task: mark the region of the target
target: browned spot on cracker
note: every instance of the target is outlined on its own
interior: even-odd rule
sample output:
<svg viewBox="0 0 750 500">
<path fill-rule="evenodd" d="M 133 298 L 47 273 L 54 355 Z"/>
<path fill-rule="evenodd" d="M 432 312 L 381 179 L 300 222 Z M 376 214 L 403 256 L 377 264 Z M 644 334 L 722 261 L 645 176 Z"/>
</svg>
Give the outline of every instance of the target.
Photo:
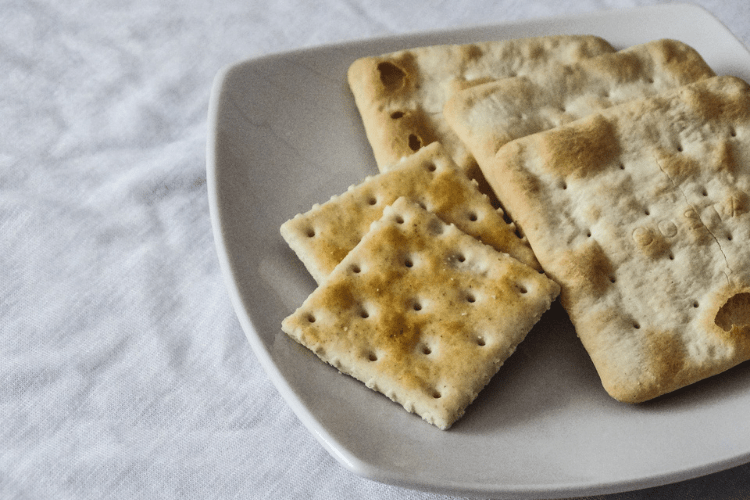
<svg viewBox="0 0 750 500">
<path fill-rule="evenodd" d="M 681 81 L 686 83 L 714 76 L 716 75 L 705 62 L 697 51 L 690 47 L 680 42 L 672 40 L 664 39 L 655 42 L 649 45 L 649 51 L 654 60 L 670 70 L 672 74 L 681 75 Z"/>
<path fill-rule="evenodd" d="M 733 153 L 733 148 L 729 141 L 723 140 L 717 144 L 713 151 L 712 166 L 716 171 L 729 173 L 731 174 L 735 173 L 737 166 L 735 156 Z"/>
<path fill-rule="evenodd" d="M 750 204 L 750 197 L 743 191 L 736 190 L 730 194 L 716 207 L 722 218 L 723 219 L 737 217 L 748 212 L 748 208 Z"/>
<path fill-rule="evenodd" d="M 662 386 L 673 386 L 675 380 L 679 379 L 686 362 L 686 354 L 684 343 L 675 332 L 652 329 L 647 329 L 644 333 L 644 354 L 648 360 L 644 365 L 649 367 L 649 375 L 654 378 L 650 381 L 654 386 L 648 399 L 663 392 Z M 683 381 L 675 385 L 685 385 Z"/>
<path fill-rule="evenodd" d="M 499 167 L 488 169 L 484 173 L 490 185 L 496 186 L 508 181 L 512 181 L 516 192 L 525 196 L 534 196 L 540 192 L 541 188 L 539 180 L 525 168 L 524 147 L 521 143 L 515 142 L 510 142 L 498 150 L 496 157 Z"/>
<path fill-rule="evenodd" d="M 434 211 L 444 210 L 453 207 L 463 205 L 467 203 L 467 195 L 466 191 L 456 188 L 455 182 L 452 178 L 451 172 L 445 171 L 435 177 L 430 185 L 431 201 L 435 207 Z"/>
<path fill-rule="evenodd" d="M 602 116 L 598 114 L 561 129 L 555 133 L 543 134 L 541 149 L 545 167 L 563 177 L 584 178 L 596 174 L 620 153 L 620 146 L 617 140 L 613 124 Z"/>
<path fill-rule="evenodd" d="M 682 178 L 695 175 L 701 171 L 702 167 L 700 163 L 694 158 L 686 155 L 676 154 L 674 152 L 661 149 L 655 152 L 660 168 L 671 178 Z"/>
<path fill-rule="evenodd" d="M 588 63 L 604 73 L 609 74 L 615 77 L 615 81 L 630 82 L 638 79 L 637 77 L 644 74 L 643 62 L 637 55 L 629 52 L 618 52 L 620 53 L 608 54 L 592 59 Z"/>
<path fill-rule="evenodd" d="M 468 44 L 460 47 L 460 52 L 465 58 L 470 60 L 472 59 L 476 59 L 482 56 L 483 52 L 482 48 L 475 44 Z"/>
<path fill-rule="evenodd" d="M 732 79 L 729 83 L 733 88 L 724 89 L 721 93 L 709 87 L 693 86 L 685 88 L 684 93 L 685 100 L 691 108 L 705 120 L 719 120 L 725 122 L 732 122 L 748 116 L 748 109 L 750 109 L 750 93 L 748 84 L 738 79 Z"/>
<path fill-rule="evenodd" d="M 641 226 L 635 229 L 632 234 L 633 239 L 638 249 L 649 258 L 656 258 L 666 254 L 671 246 L 661 231 L 648 227 Z"/>
<path fill-rule="evenodd" d="M 326 238 L 327 239 L 320 238 L 317 242 L 316 252 L 320 255 L 320 259 L 326 267 L 331 269 L 342 260 L 347 255 L 351 248 L 356 242 L 352 242 L 346 241 L 342 243 L 338 241 Z"/>
<path fill-rule="evenodd" d="M 563 270 L 559 277 L 559 281 L 563 287 L 561 298 L 564 306 L 568 298 L 573 299 L 573 295 L 578 296 L 595 296 L 602 295 L 611 284 L 610 278 L 615 273 L 612 264 L 598 243 L 593 240 L 588 240 L 574 250 L 566 252 L 561 259 L 559 269 Z"/>
</svg>

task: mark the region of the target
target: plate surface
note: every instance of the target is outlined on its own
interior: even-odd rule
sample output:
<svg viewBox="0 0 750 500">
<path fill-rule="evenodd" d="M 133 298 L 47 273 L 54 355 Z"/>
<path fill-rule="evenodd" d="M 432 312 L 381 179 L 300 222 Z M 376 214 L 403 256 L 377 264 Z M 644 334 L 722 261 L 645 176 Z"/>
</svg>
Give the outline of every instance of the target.
<svg viewBox="0 0 750 500">
<path fill-rule="evenodd" d="M 645 404 L 630 406 L 613 401 L 602 389 L 596 373 L 563 310 L 556 303 L 451 430 L 442 432 L 351 378 L 342 375 L 283 334 L 279 323 L 300 305 L 316 285 L 278 233 L 282 222 L 378 172 L 344 75 L 352 60 L 415 46 L 572 33 L 600 35 L 618 49 L 660 38 L 675 38 L 695 47 L 718 74 L 730 74 L 750 81 L 750 53 L 714 17 L 696 6 L 666 5 L 559 19 L 550 19 L 333 45 L 242 62 L 227 68 L 216 76 L 209 113 L 208 180 L 212 222 L 220 262 L 238 318 L 260 362 L 286 401 L 323 446 L 345 467 L 364 477 L 401 486 L 464 495 L 523 498 L 546 498 L 600 494 L 642 488 L 699 476 L 750 461 L 750 363 Z"/>
</svg>

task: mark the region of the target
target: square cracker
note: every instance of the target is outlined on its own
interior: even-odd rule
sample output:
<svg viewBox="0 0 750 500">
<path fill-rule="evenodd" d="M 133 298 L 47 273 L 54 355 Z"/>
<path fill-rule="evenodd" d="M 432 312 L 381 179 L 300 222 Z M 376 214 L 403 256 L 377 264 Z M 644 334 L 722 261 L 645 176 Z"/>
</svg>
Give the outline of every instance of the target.
<svg viewBox="0 0 750 500">
<path fill-rule="evenodd" d="M 714 77 L 647 99 L 631 101 L 569 124 L 510 142 L 481 166 L 487 178 L 523 229 L 545 272 L 562 286 L 560 297 L 610 396 L 625 402 L 645 401 L 728 369 L 750 358 L 750 155 L 750 86 L 734 77 Z"/>
<path fill-rule="evenodd" d="M 562 125 L 589 115 L 599 110 L 637 98 L 647 97 L 716 75 L 695 49 L 679 41 L 662 39 L 630 47 L 620 51 L 582 60 L 553 72 L 531 74 L 487 83 L 457 92 L 449 99 L 444 108 L 444 118 L 481 165 L 484 158 L 491 156 L 504 144 L 518 138 Z"/>
<path fill-rule="evenodd" d="M 559 292 L 559 286 L 539 272 L 485 245 L 405 198 L 399 198 L 371 228 L 361 241 L 294 313 L 282 322 L 283 331 L 342 372 L 350 375 L 442 429 L 451 427 L 549 307 Z"/>
<path fill-rule="evenodd" d="M 477 186 L 459 171 L 455 164 L 439 143 L 434 143 L 400 162 L 394 169 L 368 178 L 358 185 L 320 205 L 316 205 L 308 212 L 299 214 L 282 225 L 280 231 L 284 239 L 295 252 L 317 282 L 321 283 L 369 229 L 370 224 L 380 218 L 385 207 L 393 203 L 399 197 L 406 196 L 465 232 L 537 269 L 541 269 L 526 240 L 517 234 L 515 225 L 504 220 L 502 211 L 496 210 L 486 196 L 479 192 Z"/>
<path fill-rule="evenodd" d="M 489 80 L 538 72 L 545 73 L 552 71 L 558 66 L 616 50 L 602 38 L 585 35 L 563 35 L 454 45 L 440 45 L 414 48 L 378 56 L 361 58 L 352 63 L 348 71 L 348 79 L 379 169 L 386 170 L 404 157 L 435 141 L 441 142 L 462 170 L 473 179 L 481 175 L 474 160 L 442 118 L 443 105 L 454 90 Z"/>
</svg>

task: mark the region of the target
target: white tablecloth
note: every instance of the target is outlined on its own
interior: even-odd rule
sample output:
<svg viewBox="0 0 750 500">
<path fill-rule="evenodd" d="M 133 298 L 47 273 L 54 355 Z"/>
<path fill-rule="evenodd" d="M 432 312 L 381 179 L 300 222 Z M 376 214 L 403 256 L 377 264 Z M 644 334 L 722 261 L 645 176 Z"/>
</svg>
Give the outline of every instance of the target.
<svg viewBox="0 0 750 500">
<path fill-rule="evenodd" d="M 0 499 L 116 499 L 337 498 L 429 499 L 448 497 L 379 484 L 353 475 L 331 458 L 295 417 L 258 364 L 235 317 L 217 262 L 207 206 L 205 158 L 208 97 L 217 70 L 238 60 L 336 41 L 636 6 L 656 2 L 633 0 L 463 0 L 452 2 L 385 0 L 260 1 L 256 0 L 0 0 L 0 420 Z M 750 465 L 706 477 L 645 491 L 613 495 L 611 499 L 664 498 L 749 498 Z M 750 47 L 750 11 L 745 1 L 708 0 L 700 2 Z"/>
</svg>

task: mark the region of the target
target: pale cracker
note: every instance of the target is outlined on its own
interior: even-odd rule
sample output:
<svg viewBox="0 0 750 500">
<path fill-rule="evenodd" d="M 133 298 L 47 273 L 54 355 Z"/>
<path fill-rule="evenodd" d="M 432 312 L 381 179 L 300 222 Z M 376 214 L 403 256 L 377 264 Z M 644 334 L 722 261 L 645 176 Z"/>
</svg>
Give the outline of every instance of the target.
<svg viewBox="0 0 750 500">
<path fill-rule="evenodd" d="M 584 117 L 599 110 L 637 98 L 647 97 L 684 85 L 715 76 L 714 72 L 697 51 L 682 42 L 666 39 L 662 39 L 630 47 L 615 53 L 604 54 L 566 66 L 557 71 L 545 73 L 533 73 L 526 76 L 494 81 L 457 92 L 449 99 L 444 108 L 444 118 L 463 143 L 467 145 L 480 165 L 484 157 L 491 156 L 504 144 L 518 138 L 555 127 Z"/>
<path fill-rule="evenodd" d="M 393 170 L 370 177 L 358 185 L 350 187 L 347 192 L 333 197 L 323 205 L 316 205 L 308 212 L 299 214 L 282 225 L 280 231 L 285 240 L 295 252 L 317 282 L 321 283 L 333 269 L 359 241 L 368 230 L 371 223 L 379 219 L 384 209 L 399 197 L 406 196 L 438 215 L 446 222 L 453 223 L 463 231 L 537 269 L 541 269 L 525 239 L 516 233 L 515 225 L 504 220 L 502 211 L 496 210 L 486 196 L 479 192 L 477 186 L 459 171 L 454 163 L 439 143 L 434 143 L 400 162 Z"/>
<path fill-rule="evenodd" d="M 282 330 L 342 372 L 350 375 L 442 429 L 447 429 L 459 418 L 548 308 L 559 292 L 559 286 L 542 274 L 518 261 L 483 244 L 405 198 L 401 198 L 384 210 L 383 216 L 328 277 L 282 325 Z"/>
<path fill-rule="evenodd" d="M 629 402 L 645 401 L 723 371 L 750 358 L 750 169 L 750 86 L 734 77 L 714 77 L 647 99 L 632 101 L 572 123 L 507 143 L 492 160 L 481 165 L 486 177 L 519 222 L 546 273 L 562 286 L 561 299 L 607 390 L 616 399 Z"/>
<path fill-rule="evenodd" d="M 460 168 L 472 178 L 482 177 L 474 160 L 442 118 L 443 106 L 454 90 L 489 80 L 519 75 L 553 71 L 558 66 L 616 50 L 602 38 L 585 35 L 563 35 L 454 45 L 439 45 L 414 48 L 374 57 L 367 57 L 356 60 L 348 69 L 348 79 L 378 166 L 381 171 L 386 170 L 404 157 L 435 141 L 442 142 Z"/>
</svg>

